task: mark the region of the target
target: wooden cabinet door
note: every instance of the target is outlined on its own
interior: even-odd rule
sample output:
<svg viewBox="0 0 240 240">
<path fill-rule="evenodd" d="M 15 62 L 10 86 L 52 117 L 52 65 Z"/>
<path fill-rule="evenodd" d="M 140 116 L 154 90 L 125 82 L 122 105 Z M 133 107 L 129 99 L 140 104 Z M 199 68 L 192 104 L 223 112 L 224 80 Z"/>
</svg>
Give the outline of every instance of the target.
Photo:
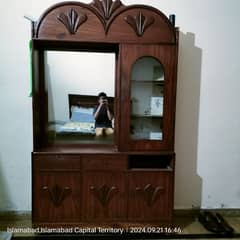
<svg viewBox="0 0 240 240">
<path fill-rule="evenodd" d="M 132 221 L 170 221 L 172 212 L 173 202 L 173 180 L 172 173 L 166 172 L 153 172 L 140 171 L 129 173 L 129 188 L 128 211 L 128 219 Z"/>
<path fill-rule="evenodd" d="M 83 214 L 85 220 L 100 221 L 98 220 L 109 221 L 120 220 L 126 217 L 126 196 L 125 185 L 125 174 L 116 172 L 86 172 L 83 178 L 83 193 L 84 191 L 83 200 Z"/>
<path fill-rule="evenodd" d="M 175 103 L 176 99 L 176 78 L 177 48 L 173 45 L 145 45 L 121 44 L 121 104 L 120 139 L 120 149 L 137 151 L 141 150 L 145 150 L 149 151 L 154 150 L 173 150 L 174 136 Z"/>
<path fill-rule="evenodd" d="M 33 219 L 36 222 L 72 222 L 80 220 L 80 213 L 81 203 L 80 199 L 81 189 L 81 185 L 80 174 L 72 172 L 71 173 L 55 172 L 54 173 L 48 172 L 37 172 L 35 176 L 33 190 L 33 206 L 34 210 Z"/>
</svg>

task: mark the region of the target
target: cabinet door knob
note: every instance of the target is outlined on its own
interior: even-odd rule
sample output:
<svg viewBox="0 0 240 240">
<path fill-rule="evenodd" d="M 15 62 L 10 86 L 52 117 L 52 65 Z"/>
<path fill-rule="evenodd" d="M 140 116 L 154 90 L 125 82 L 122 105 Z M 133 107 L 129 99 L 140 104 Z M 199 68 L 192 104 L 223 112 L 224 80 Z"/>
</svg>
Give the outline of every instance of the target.
<svg viewBox="0 0 240 240">
<path fill-rule="evenodd" d="M 55 159 L 56 158 L 58 160 L 63 160 L 64 158 L 64 156 L 60 155 L 56 155 Z"/>
</svg>

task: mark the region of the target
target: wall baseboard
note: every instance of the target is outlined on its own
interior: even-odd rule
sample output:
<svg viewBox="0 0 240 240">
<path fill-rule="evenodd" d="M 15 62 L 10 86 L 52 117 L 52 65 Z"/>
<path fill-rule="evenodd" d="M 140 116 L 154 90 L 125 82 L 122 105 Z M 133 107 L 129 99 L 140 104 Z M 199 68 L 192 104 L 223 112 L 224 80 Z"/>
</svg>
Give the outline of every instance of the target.
<svg viewBox="0 0 240 240">
<path fill-rule="evenodd" d="M 194 217 L 198 216 L 200 211 L 207 211 L 216 212 L 228 217 L 240 217 L 240 210 L 239 208 L 233 209 L 222 209 L 224 208 L 218 209 L 204 209 L 196 208 L 192 208 L 190 209 L 174 209 L 174 216 L 177 217 Z"/>
<path fill-rule="evenodd" d="M 225 216 L 232 217 L 240 217 L 240 209 L 175 209 L 174 212 L 174 217 L 190 218 L 194 218 L 198 215 L 200 211 L 205 210 L 210 211 L 217 212 Z M 31 211 L 0 211 L 0 221 L 24 221 L 26 220 L 31 221 L 31 217 L 32 213 Z"/>
<path fill-rule="evenodd" d="M 27 220 L 31 220 L 31 218 L 32 212 L 30 211 L 0 211 L 0 221 L 8 220 L 15 221 Z"/>
</svg>

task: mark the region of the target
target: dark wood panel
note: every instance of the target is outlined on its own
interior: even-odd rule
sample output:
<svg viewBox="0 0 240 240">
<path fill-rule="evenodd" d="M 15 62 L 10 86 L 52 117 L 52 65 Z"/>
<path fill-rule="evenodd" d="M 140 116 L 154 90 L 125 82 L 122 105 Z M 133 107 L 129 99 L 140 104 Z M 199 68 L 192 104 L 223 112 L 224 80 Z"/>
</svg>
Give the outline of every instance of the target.
<svg viewBox="0 0 240 240">
<path fill-rule="evenodd" d="M 108 34 L 106 38 L 114 42 L 135 43 L 139 44 L 142 43 L 175 43 L 175 37 L 173 32 L 173 28 L 165 17 L 160 17 L 158 11 L 155 11 L 156 9 L 145 7 L 141 7 L 137 6 L 136 8 L 130 8 L 125 11 L 121 14 L 115 18 L 110 28 Z M 140 20 L 142 17 L 142 23 Z"/>
<path fill-rule="evenodd" d="M 80 170 L 81 168 L 80 156 L 78 155 L 68 155 L 60 154 L 52 155 L 40 155 L 42 154 L 36 155 L 37 154 L 33 155 L 33 166 L 35 170 Z"/>
<path fill-rule="evenodd" d="M 33 117 L 33 148 L 36 149 L 40 147 L 40 143 L 39 139 L 41 138 L 40 125 L 40 87 L 39 78 L 40 74 L 39 69 L 39 51 L 35 49 L 35 45 L 33 44 L 32 48 L 33 47 L 31 55 L 32 61 L 32 80 L 32 86 L 31 93 L 33 97 L 32 105 Z"/>
<path fill-rule="evenodd" d="M 81 205 L 81 195 L 82 191 L 80 174 L 76 173 L 38 173 L 34 176 L 33 183 L 33 222 L 63 222 L 80 221 L 81 211 L 80 213 Z"/>
<path fill-rule="evenodd" d="M 175 43 L 176 40 L 174 27 L 165 15 L 157 9 L 146 5 L 137 5 L 123 6 L 120 1 L 108 1 L 107 8 L 102 0 L 97 3 L 87 4 L 79 2 L 65 2 L 57 4 L 48 9 L 41 17 L 36 25 L 35 37 L 41 39 L 63 40 L 93 42 L 113 42 L 117 43 L 121 42 L 156 43 Z"/>
<path fill-rule="evenodd" d="M 155 172 L 138 171 L 134 172 L 129 172 L 129 196 L 128 219 L 131 221 L 170 221 L 172 216 L 173 196 L 173 191 L 172 193 L 173 185 L 173 177 L 172 173 L 168 172 Z"/>
<path fill-rule="evenodd" d="M 45 144 L 45 123 L 47 118 L 46 105 L 47 104 L 45 91 L 44 72 L 44 60 L 43 51 L 40 51 L 35 48 L 35 44 L 33 42 L 32 59 L 32 72 L 33 70 L 32 79 L 33 80 L 32 87 L 32 93 L 33 99 L 32 103 L 33 111 L 33 129 L 34 133 L 33 137 L 34 143 L 34 149 L 36 149 Z"/>
<path fill-rule="evenodd" d="M 127 207 L 126 200 L 126 194 L 125 183 L 126 179 L 124 173 L 113 173 L 89 172 L 84 175 L 83 180 L 83 193 L 84 191 L 83 200 L 83 215 L 85 220 L 90 221 L 106 221 L 121 220 L 126 219 L 126 213 Z"/>
<path fill-rule="evenodd" d="M 96 155 L 88 156 L 90 155 L 86 156 L 82 156 L 83 169 L 86 170 L 113 170 L 122 171 L 127 169 L 127 156 L 115 155 Z"/>
<path fill-rule="evenodd" d="M 84 41 L 89 41 L 95 37 L 95 40 L 98 41 L 105 38 L 105 33 L 101 22 L 98 18 L 93 12 L 88 9 L 84 8 L 80 6 L 72 5 L 71 4 L 68 6 L 60 6 L 54 9 L 47 14 L 38 25 L 36 34 L 37 38 L 46 39 L 70 40 L 77 40 L 81 39 Z M 66 15 L 70 13 L 71 9 L 73 9 L 79 14 L 83 14 L 87 16 L 87 21 L 80 25 L 76 32 L 74 34 L 70 33 L 67 27 L 60 21 L 56 18 L 61 14 L 65 14 Z"/>
<path fill-rule="evenodd" d="M 119 52 L 118 51 L 118 43 L 114 43 L 96 42 L 90 42 L 70 41 L 61 40 L 63 41 L 56 40 L 40 39 L 35 38 L 34 37 L 33 42 L 35 49 L 48 50 L 57 50 L 62 51 L 66 50 L 71 51 L 94 52 L 115 53 Z"/>
</svg>

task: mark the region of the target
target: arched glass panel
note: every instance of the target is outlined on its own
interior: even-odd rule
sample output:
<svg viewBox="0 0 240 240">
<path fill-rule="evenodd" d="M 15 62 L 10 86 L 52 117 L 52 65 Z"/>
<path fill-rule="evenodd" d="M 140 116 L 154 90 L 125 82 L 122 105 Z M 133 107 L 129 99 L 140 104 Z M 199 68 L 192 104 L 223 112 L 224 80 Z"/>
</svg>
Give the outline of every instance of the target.
<svg viewBox="0 0 240 240">
<path fill-rule="evenodd" d="M 163 114 L 164 92 L 164 70 L 162 65 L 156 58 L 146 56 L 139 59 L 135 62 L 132 68 L 131 77 L 131 122 L 130 129 L 131 139 L 142 140 L 140 139 L 151 140 L 162 140 L 163 136 L 162 128 L 163 122 Z"/>
</svg>

